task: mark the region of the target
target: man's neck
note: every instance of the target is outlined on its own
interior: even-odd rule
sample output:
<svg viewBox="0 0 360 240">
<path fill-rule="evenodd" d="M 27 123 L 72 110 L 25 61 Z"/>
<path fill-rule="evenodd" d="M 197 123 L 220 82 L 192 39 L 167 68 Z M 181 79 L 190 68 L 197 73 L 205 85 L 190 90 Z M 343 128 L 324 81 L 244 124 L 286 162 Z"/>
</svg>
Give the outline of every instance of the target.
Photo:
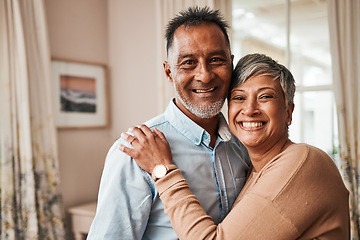
<svg viewBox="0 0 360 240">
<path fill-rule="evenodd" d="M 200 117 L 198 121 L 192 120 L 204 129 L 210 134 L 210 147 L 214 148 L 218 135 L 218 125 L 219 117 L 217 114 L 216 116 L 210 119 L 205 119 L 201 118 Z"/>
<path fill-rule="evenodd" d="M 214 116 L 216 117 L 208 118 L 202 118 L 197 116 L 193 114 L 189 111 L 187 109 L 183 109 L 176 104 L 176 101 L 174 101 L 175 105 L 188 117 L 194 122 L 201 127 L 210 134 L 210 147 L 214 148 L 218 135 L 218 129 L 219 115 Z"/>
</svg>

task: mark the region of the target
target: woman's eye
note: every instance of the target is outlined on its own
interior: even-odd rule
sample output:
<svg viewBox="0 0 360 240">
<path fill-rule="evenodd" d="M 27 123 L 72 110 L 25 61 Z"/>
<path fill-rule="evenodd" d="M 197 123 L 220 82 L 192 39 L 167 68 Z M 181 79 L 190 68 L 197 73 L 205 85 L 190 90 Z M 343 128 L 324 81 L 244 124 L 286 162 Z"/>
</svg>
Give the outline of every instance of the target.
<svg viewBox="0 0 360 240">
<path fill-rule="evenodd" d="M 262 95 L 258 98 L 263 99 L 270 99 L 274 98 L 274 96 L 269 94 L 266 94 Z"/>
<path fill-rule="evenodd" d="M 230 99 L 233 100 L 240 101 L 245 100 L 245 98 L 241 96 L 235 96 Z"/>
</svg>

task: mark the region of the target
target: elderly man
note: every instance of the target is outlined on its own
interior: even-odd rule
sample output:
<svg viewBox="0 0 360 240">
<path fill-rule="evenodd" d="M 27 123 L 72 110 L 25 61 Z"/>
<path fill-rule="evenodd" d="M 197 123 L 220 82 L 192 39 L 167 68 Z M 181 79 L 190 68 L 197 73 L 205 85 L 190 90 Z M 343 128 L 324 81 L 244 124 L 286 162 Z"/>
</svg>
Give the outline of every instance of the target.
<svg viewBox="0 0 360 240">
<path fill-rule="evenodd" d="M 208 8 L 194 7 L 182 12 L 170 21 L 166 29 L 167 51 L 167 60 L 164 64 L 164 71 L 169 81 L 175 88 L 176 96 L 169 104 L 165 112 L 149 121 L 144 123 L 151 128 L 155 127 L 164 133 L 170 145 L 174 163 L 178 166 L 187 180 L 193 193 L 197 196 L 206 213 L 210 215 L 215 223 L 220 223 L 230 210 L 246 179 L 246 175 L 250 162 L 246 149 L 231 133 L 224 117 L 220 111 L 226 98 L 231 79 L 233 58 L 227 33 L 227 25 L 219 13 Z M 153 178 L 159 177 L 157 172 L 152 176 L 144 171 L 128 156 L 118 149 L 119 142 L 124 140 L 119 138 L 110 149 L 107 156 L 103 172 L 99 191 L 97 211 L 87 239 L 150 239 L 155 240 L 178 239 L 166 214 L 155 187 Z"/>
</svg>

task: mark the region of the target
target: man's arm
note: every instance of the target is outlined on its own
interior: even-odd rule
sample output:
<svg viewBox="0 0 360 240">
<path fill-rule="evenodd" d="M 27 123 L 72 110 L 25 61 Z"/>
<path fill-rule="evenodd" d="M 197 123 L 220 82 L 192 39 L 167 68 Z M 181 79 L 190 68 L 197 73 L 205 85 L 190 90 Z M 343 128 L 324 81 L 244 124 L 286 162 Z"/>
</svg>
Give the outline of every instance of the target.
<svg viewBox="0 0 360 240">
<path fill-rule="evenodd" d="M 118 145 L 120 140 L 117 140 L 112 146 L 107 155 L 99 189 L 98 200 L 96 214 L 90 229 L 87 239 L 127 239 L 132 240 L 141 239 L 145 230 L 151 209 L 152 197 L 149 186 L 147 182 L 146 175 L 135 162 L 122 152 L 118 150 Z"/>
</svg>

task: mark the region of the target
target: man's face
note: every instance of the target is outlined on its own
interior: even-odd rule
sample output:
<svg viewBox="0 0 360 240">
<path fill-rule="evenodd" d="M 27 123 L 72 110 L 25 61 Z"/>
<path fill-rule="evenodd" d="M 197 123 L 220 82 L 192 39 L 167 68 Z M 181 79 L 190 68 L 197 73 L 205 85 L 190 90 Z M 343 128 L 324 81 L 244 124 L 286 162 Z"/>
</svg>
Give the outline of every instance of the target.
<svg viewBox="0 0 360 240">
<path fill-rule="evenodd" d="M 174 85 L 176 92 L 176 104 L 185 114 L 191 118 L 197 117 L 200 118 L 210 118 L 214 117 L 220 112 L 226 97 L 231 78 L 233 57 L 230 51 L 229 45 L 221 29 L 215 24 L 204 24 L 196 26 L 192 26 L 188 29 L 181 26 L 176 30 L 173 38 L 173 42 L 168 55 L 168 62 L 164 63 L 165 73 L 169 80 Z"/>
</svg>

